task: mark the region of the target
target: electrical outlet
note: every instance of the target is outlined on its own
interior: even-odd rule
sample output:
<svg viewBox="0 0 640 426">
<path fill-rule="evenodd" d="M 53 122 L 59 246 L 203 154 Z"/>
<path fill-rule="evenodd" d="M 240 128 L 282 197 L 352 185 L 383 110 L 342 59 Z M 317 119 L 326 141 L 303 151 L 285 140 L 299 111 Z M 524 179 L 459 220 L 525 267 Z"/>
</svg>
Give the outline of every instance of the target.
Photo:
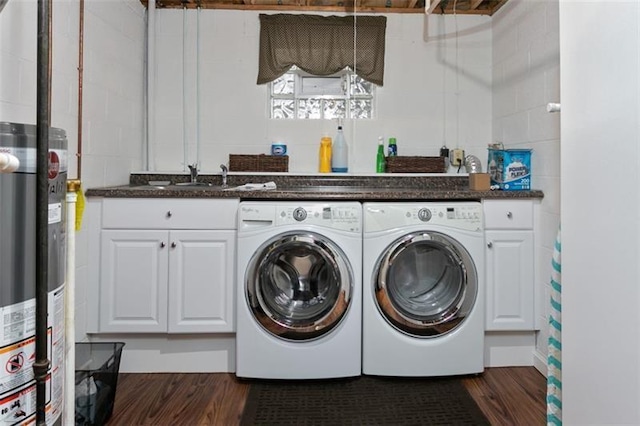
<svg viewBox="0 0 640 426">
<path fill-rule="evenodd" d="M 464 163 L 464 150 L 460 149 L 453 149 L 451 150 L 450 151 L 450 161 L 451 165 L 456 166 L 462 166 Z"/>
</svg>

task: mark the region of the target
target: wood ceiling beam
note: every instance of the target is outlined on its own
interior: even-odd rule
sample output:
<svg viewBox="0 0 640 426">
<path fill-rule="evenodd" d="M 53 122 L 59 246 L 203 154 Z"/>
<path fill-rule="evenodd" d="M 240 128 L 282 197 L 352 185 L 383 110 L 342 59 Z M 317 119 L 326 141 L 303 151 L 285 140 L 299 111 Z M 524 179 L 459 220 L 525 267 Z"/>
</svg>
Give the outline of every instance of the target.
<svg viewBox="0 0 640 426">
<path fill-rule="evenodd" d="M 483 0 L 473 0 L 470 2 L 469 9 L 472 10 L 476 10 L 483 2 Z"/>
<path fill-rule="evenodd" d="M 428 14 L 432 14 L 438 5 L 440 4 L 441 0 L 425 0 L 425 5 L 426 13 Z"/>
<path fill-rule="evenodd" d="M 424 0 L 424 8 L 420 0 L 393 1 L 392 7 L 386 7 L 379 1 L 374 4 L 369 3 L 365 0 L 351 0 L 348 5 L 338 5 L 346 0 L 335 0 L 321 1 L 322 5 L 318 5 L 316 0 L 284 0 L 283 4 L 278 4 L 278 0 L 157 0 L 156 8 L 191 9 L 201 8 L 206 9 L 223 9 L 256 11 L 261 10 L 286 12 L 290 11 L 301 12 L 353 12 L 355 2 L 355 8 L 357 12 L 382 13 L 415 13 L 438 14 L 453 14 L 452 6 L 453 0 Z M 509 0 L 457 0 L 458 6 L 457 14 L 482 15 L 492 15 Z M 148 8 L 148 0 L 140 0 L 144 6 Z"/>
<path fill-rule="evenodd" d="M 500 2 L 493 7 L 491 11 L 491 15 L 492 15 L 498 10 L 505 4 L 506 4 L 508 0 L 501 0 Z"/>
</svg>

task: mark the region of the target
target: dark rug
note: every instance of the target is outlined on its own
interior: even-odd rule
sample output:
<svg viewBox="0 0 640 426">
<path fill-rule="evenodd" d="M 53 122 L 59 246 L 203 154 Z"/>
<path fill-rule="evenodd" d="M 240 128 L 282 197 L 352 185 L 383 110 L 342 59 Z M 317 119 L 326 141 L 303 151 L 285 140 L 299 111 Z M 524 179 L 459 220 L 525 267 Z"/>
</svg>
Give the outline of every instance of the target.
<svg viewBox="0 0 640 426">
<path fill-rule="evenodd" d="M 240 426 L 260 425 L 295 426 L 334 425 L 489 425 L 488 421 L 458 378 L 389 378 L 362 376 L 357 378 L 313 381 L 252 381 Z"/>
</svg>

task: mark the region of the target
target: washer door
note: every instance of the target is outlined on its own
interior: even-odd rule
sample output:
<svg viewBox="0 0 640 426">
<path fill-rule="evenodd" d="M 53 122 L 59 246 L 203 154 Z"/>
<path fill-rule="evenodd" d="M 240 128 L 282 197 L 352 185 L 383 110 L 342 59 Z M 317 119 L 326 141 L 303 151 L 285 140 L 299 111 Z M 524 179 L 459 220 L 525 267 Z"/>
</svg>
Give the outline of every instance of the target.
<svg viewBox="0 0 640 426">
<path fill-rule="evenodd" d="M 261 326 L 270 333 L 284 339 L 297 341 L 315 339 L 333 330 L 340 322 L 348 310 L 353 292 L 354 280 L 352 268 L 343 251 L 333 242 L 324 236 L 311 232 L 291 232 L 278 235 L 265 242 L 256 252 L 249 263 L 245 278 L 247 303 L 253 315 Z"/>
<path fill-rule="evenodd" d="M 478 284 L 476 269 L 472 259 L 468 252 L 459 242 L 447 235 L 437 232 L 420 232 L 406 235 L 394 241 L 380 257 L 374 275 L 374 292 L 379 311 L 390 324 L 402 332 L 412 336 L 424 338 L 437 337 L 452 331 L 463 323 L 473 307 L 477 296 Z"/>
</svg>

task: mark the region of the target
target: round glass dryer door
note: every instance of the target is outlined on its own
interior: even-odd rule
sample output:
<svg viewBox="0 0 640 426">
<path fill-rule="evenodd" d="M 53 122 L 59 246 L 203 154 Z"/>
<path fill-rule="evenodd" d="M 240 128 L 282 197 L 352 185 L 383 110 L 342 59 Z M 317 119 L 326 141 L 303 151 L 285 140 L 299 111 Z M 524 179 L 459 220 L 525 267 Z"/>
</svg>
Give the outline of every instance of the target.
<svg viewBox="0 0 640 426">
<path fill-rule="evenodd" d="M 420 232 L 406 235 L 394 241 L 380 257 L 374 274 L 375 296 L 379 311 L 392 326 L 402 332 L 415 337 L 428 338 L 440 336 L 452 331 L 462 323 L 473 308 L 478 293 L 478 283 L 476 269 L 472 259 L 467 250 L 456 240 L 444 234 L 436 232 Z"/>
<path fill-rule="evenodd" d="M 245 292 L 248 305 L 259 324 L 268 332 L 283 339 L 300 341 L 314 339 L 328 333 L 338 325 L 348 310 L 353 292 L 353 271 L 343 251 L 328 238 L 312 232 L 294 232 L 277 235 L 266 242 L 256 251 L 250 262 L 246 273 Z"/>
</svg>

